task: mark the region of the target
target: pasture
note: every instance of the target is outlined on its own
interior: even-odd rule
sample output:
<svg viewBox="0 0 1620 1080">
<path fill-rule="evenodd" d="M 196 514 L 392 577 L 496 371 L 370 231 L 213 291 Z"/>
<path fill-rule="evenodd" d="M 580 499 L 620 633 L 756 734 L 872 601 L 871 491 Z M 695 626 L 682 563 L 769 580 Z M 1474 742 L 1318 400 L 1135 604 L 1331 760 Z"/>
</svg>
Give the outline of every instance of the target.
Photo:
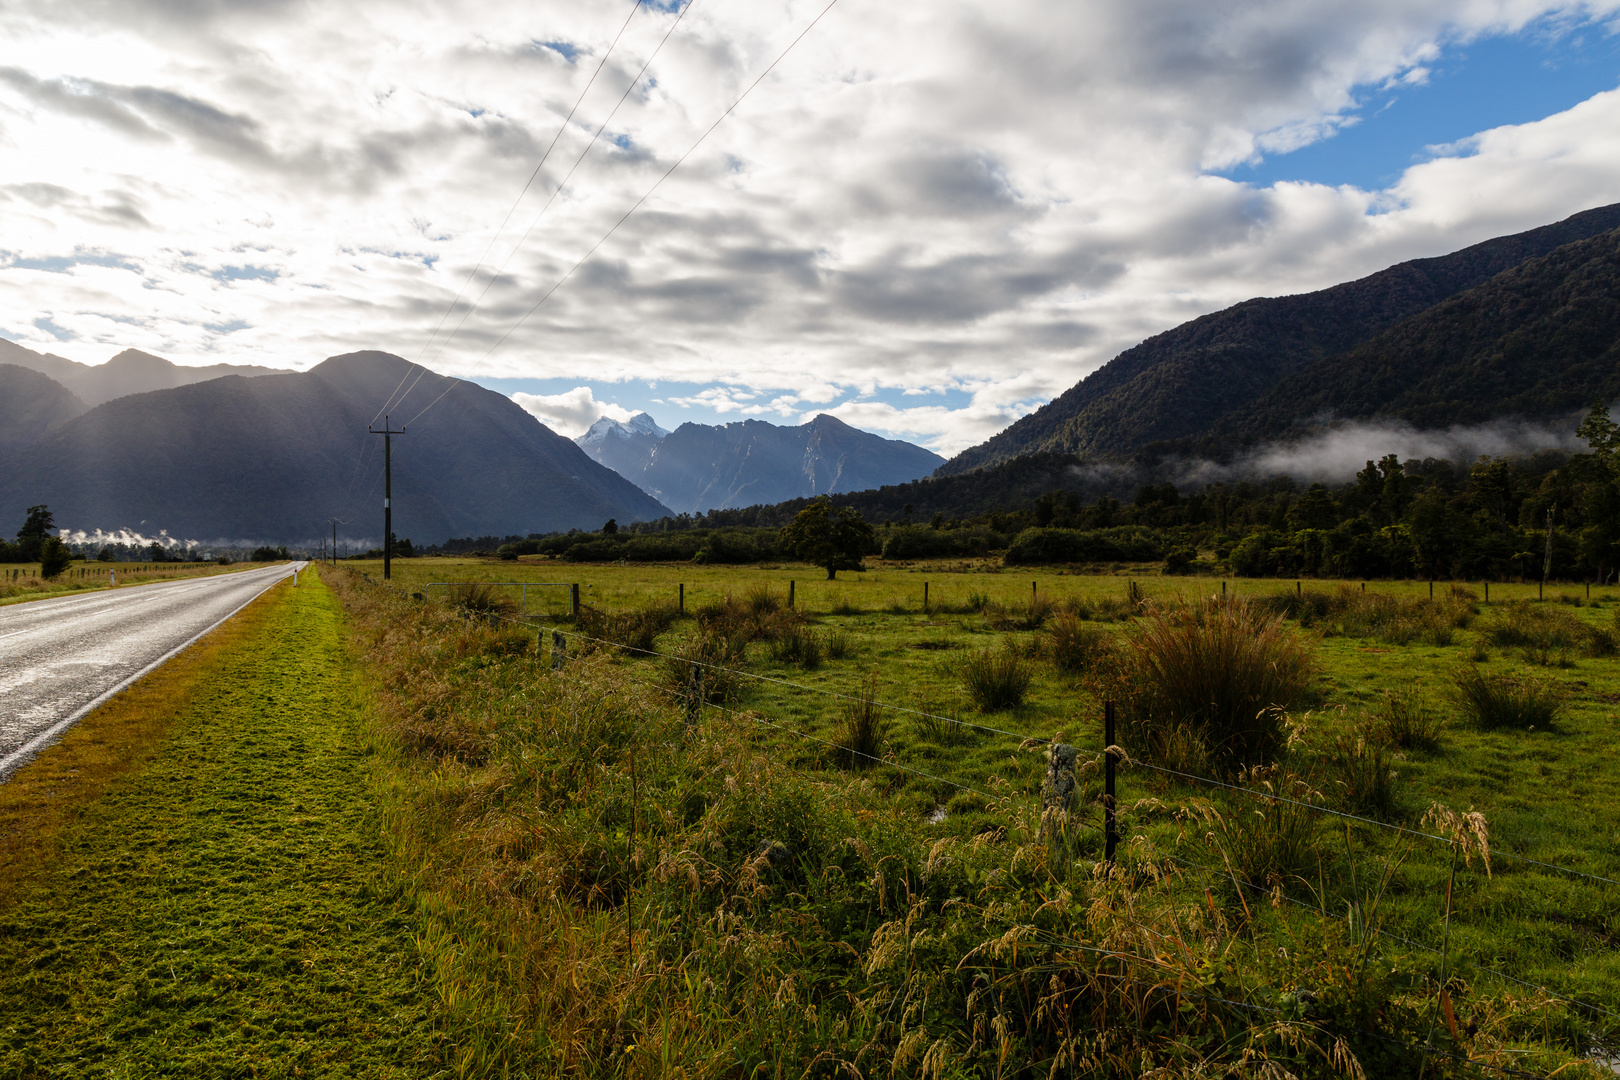
<svg viewBox="0 0 1620 1080">
<path fill-rule="evenodd" d="M 1599 1049 L 1620 1032 L 1620 886 L 1600 879 L 1620 878 L 1620 767 L 1613 750 L 1620 690 L 1615 638 L 1620 598 L 1607 589 L 1521 584 L 1455 583 L 1404 582 L 1225 580 L 1225 592 L 1281 615 L 1316 662 L 1308 692 L 1286 717 L 1287 744 L 1268 773 L 1218 774 L 1236 790 L 1156 772 L 1143 747 L 1121 743 L 1141 763 L 1120 769 L 1121 865 L 1165 877 L 1168 893 L 1242 914 L 1249 949 L 1300 947 L 1326 927 L 1375 944 L 1394 970 L 1450 989 L 1446 1011 L 1548 1044 Z M 570 634 L 569 661 L 679 717 L 683 708 L 680 661 L 725 606 L 782 619 L 716 665 L 741 669 L 701 716 L 836 801 L 894 815 L 919 837 L 1035 842 L 1046 741 L 1060 737 L 1093 761 L 1103 749 L 1101 681 L 1086 650 L 1118 646 L 1150 612 L 1221 595 L 1221 579 L 1158 576 L 1151 567 L 1115 567 L 1105 573 L 1005 570 L 990 562 L 884 565 L 830 580 L 810 566 L 591 565 L 417 558 L 393 563 L 396 596 L 436 595 L 429 582 L 578 582 L 584 618 L 500 619 L 544 639 L 537 673 L 550 667 L 549 626 Z M 1550 702 L 1550 724 L 1492 727 L 1473 713 L 1460 684 L 1470 676 Z M 1083 768 L 1078 865 L 1092 866 L 1101 854 L 1099 776 Z M 1027 685 L 1016 702 L 974 698 L 972 668 L 991 661 L 1015 668 Z M 1431 836 L 1464 837 L 1456 815 L 1479 812 L 1491 856 Z M 873 761 L 850 756 L 852 715 L 871 700 L 865 733 Z M 646 628 L 635 613 L 664 609 Z M 376 584 L 381 565 L 358 565 Z M 795 616 L 784 615 L 791 580 Z M 684 583 L 684 618 L 673 609 Z M 1213 780 L 1218 769 L 1184 769 Z"/>
</svg>

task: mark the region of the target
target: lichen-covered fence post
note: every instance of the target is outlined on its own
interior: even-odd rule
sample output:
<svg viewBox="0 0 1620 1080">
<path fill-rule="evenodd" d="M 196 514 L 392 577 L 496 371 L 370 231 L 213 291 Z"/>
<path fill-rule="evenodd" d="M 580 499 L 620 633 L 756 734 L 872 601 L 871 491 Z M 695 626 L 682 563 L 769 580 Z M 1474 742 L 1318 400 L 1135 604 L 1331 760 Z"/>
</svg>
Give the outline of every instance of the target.
<svg viewBox="0 0 1620 1080">
<path fill-rule="evenodd" d="M 691 734 L 696 728 L 699 720 L 703 697 L 703 681 L 696 664 L 689 664 L 687 670 L 687 683 L 685 699 L 687 733 Z"/>
<path fill-rule="evenodd" d="M 1077 795 L 1076 769 L 1078 749 L 1071 745 L 1053 742 L 1047 746 L 1047 766 L 1043 787 L 1043 806 L 1041 822 L 1042 839 L 1048 848 L 1052 864 L 1059 874 L 1066 872 L 1072 851 L 1071 824 L 1073 820 Z"/>
<path fill-rule="evenodd" d="M 566 638 L 561 632 L 553 631 L 552 636 L 552 671 L 561 671 L 566 659 Z"/>
</svg>

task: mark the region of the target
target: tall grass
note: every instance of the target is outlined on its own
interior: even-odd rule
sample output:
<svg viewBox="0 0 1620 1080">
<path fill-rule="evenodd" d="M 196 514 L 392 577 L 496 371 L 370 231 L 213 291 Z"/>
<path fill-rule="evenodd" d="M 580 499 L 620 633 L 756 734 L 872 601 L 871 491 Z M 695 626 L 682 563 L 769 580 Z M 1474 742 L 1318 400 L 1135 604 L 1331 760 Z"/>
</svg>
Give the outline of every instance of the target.
<svg viewBox="0 0 1620 1080">
<path fill-rule="evenodd" d="M 1390 822 L 1397 816 L 1397 778 L 1392 750 L 1386 742 L 1365 732 L 1338 736 L 1324 760 L 1327 780 L 1340 808 L 1350 813 Z"/>
<path fill-rule="evenodd" d="M 1306 876 L 1318 869 L 1317 826 L 1321 813 L 1309 807 L 1323 803 L 1323 795 L 1300 776 L 1274 765 L 1241 770 L 1234 778 L 1246 794 L 1234 797 L 1223 812 L 1209 813 L 1211 827 L 1205 835 L 1208 844 L 1228 871 L 1244 882 L 1262 889 L 1273 889 Z"/>
<path fill-rule="evenodd" d="M 1561 712 L 1561 702 L 1556 690 L 1545 683 L 1519 680 L 1502 676 L 1488 676 L 1472 666 L 1460 672 L 1455 681 L 1457 701 L 1466 719 L 1474 726 L 1487 730 L 1510 728 L 1520 729 L 1551 728 Z"/>
<path fill-rule="evenodd" d="M 1414 694 L 1387 692 L 1369 713 L 1369 727 L 1376 737 L 1397 749 L 1430 751 L 1438 749 L 1445 721 L 1440 713 Z"/>
<path fill-rule="evenodd" d="M 887 711 L 877 700 L 876 676 L 872 676 L 863 682 L 854 700 L 844 702 L 840 705 L 839 720 L 830 740 L 836 744 L 835 757 L 845 768 L 858 769 L 869 768 L 880 760 L 884 743 L 889 734 L 890 722 Z"/>
<path fill-rule="evenodd" d="M 1047 652 L 1055 668 L 1065 675 L 1080 675 L 1090 670 L 1106 651 L 1111 639 L 1108 633 L 1096 627 L 1088 625 L 1073 611 L 1065 611 L 1055 617 L 1047 628 L 1048 640 Z"/>
<path fill-rule="evenodd" d="M 974 651 L 956 663 L 956 672 L 964 690 L 979 709 L 986 712 L 1014 709 L 1022 705 L 1033 679 L 1033 671 L 1029 663 L 1012 649 L 1004 648 Z"/>
<path fill-rule="evenodd" d="M 1311 640 L 1285 627 L 1283 617 L 1240 598 L 1213 597 L 1193 605 L 1150 608 L 1123 636 L 1120 645 L 1097 664 L 1088 682 L 1098 697 L 1118 702 L 1135 749 L 1169 766 L 1174 759 L 1189 765 L 1200 754 L 1228 770 L 1267 762 L 1284 745 L 1283 712 L 1303 702 L 1318 668 Z"/>
</svg>

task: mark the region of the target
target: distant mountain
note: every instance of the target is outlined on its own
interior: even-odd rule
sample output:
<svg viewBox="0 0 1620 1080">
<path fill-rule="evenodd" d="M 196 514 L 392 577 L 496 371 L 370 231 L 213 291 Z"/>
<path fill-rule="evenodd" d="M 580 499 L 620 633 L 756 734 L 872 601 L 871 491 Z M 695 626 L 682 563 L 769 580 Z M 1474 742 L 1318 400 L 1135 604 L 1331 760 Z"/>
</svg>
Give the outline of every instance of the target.
<svg viewBox="0 0 1620 1080">
<path fill-rule="evenodd" d="M 26 506 L 46 502 L 60 525 L 78 530 L 132 528 L 206 540 L 307 541 L 329 533 L 328 518 L 344 519 L 339 536 L 379 542 L 382 536 L 382 439 L 367 433 L 367 425 L 411 368 L 406 360 L 383 352 L 361 352 L 330 358 L 308 372 L 247 378 L 237 376 L 114 399 L 64 423 L 0 469 L 0 521 L 20 520 Z M 409 429 L 393 443 L 393 501 L 395 534 L 432 542 L 452 536 L 517 534 L 598 527 L 610 517 L 624 522 L 662 517 L 670 510 L 544 426 L 503 395 L 429 372 L 416 382 L 392 418 Z"/>
<path fill-rule="evenodd" d="M 1196 444 L 1212 450 L 1301 435 L 1343 419 L 1399 419 L 1421 429 L 1483 423 L 1503 416 L 1536 420 L 1570 417 L 1598 401 L 1620 400 L 1620 228 L 1592 238 L 1571 243 L 1500 274 L 1485 283 L 1459 293 L 1346 352 L 1290 374 L 1252 402 L 1223 416 Z"/>
<path fill-rule="evenodd" d="M 1554 225 L 1483 242 L 1450 255 L 1401 263 L 1363 279 L 1312 293 L 1247 301 L 1163 332 L 1126 351 L 1051 402 L 985 442 L 956 456 L 939 471 L 941 475 L 958 474 L 1028 453 L 1056 451 L 1120 461 L 1157 442 L 1195 439 L 1216 427 L 1226 415 L 1260 400 L 1286 379 L 1330 357 L 1351 350 L 1407 319 L 1521 264 L 1620 226 L 1620 203 L 1578 214 Z"/>
<path fill-rule="evenodd" d="M 911 443 L 886 439 L 852 427 L 825 413 L 806 424 L 790 427 L 754 420 L 716 426 L 687 423 L 666 434 L 644 412 L 624 425 L 604 418 L 576 441 L 592 455 L 681 513 L 695 513 L 900 484 L 926 475 L 943 463 L 943 458 Z"/>
<path fill-rule="evenodd" d="M 248 377 L 290 373 L 285 370 L 252 365 L 217 364 L 197 367 L 177 365 L 165 359 L 132 349 L 126 349 L 101 365 L 88 365 L 49 354 L 37 353 L 0 338 L 0 363 L 17 365 L 42 373 L 69 389 L 89 405 L 96 405 L 126 395 L 176 387 L 232 375 Z"/>
<path fill-rule="evenodd" d="M 16 365 L 0 364 L 0 451 L 10 460 L 13 454 L 40 441 L 49 433 L 87 410 L 89 406 L 70 391 L 45 375 Z"/>
<path fill-rule="evenodd" d="M 633 480 L 633 474 L 643 470 L 660 441 L 671 433 L 658 426 L 649 414 L 642 412 L 623 423 L 604 416 L 597 420 L 585 434 L 574 440 L 594 460 Z"/>
</svg>

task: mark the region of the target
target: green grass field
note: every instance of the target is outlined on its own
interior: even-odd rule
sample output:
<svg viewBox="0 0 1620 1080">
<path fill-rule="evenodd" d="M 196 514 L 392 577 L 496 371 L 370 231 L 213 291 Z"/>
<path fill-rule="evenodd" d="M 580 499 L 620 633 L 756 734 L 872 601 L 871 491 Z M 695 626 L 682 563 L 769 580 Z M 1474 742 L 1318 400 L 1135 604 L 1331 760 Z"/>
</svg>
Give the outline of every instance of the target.
<svg viewBox="0 0 1620 1080">
<path fill-rule="evenodd" d="M 836 775 L 823 740 L 834 737 L 841 701 L 816 690 L 855 695 L 871 679 L 881 701 L 1015 733 L 943 730 L 902 712 L 890 713 L 884 755 L 890 762 L 867 775 L 917 817 L 947 811 L 942 830 L 971 832 L 985 824 L 983 791 L 1000 780 L 1032 799 L 1039 788 L 1042 760 L 1019 740 L 1059 734 L 1088 752 L 1101 749 L 1101 705 L 1079 680 L 1061 675 L 1039 658 L 1042 632 L 998 629 L 996 618 L 966 608 L 1005 605 L 1014 613 L 1032 597 L 1107 605 L 1135 581 L 1149 597 L 1186 599 L 1221 592 L 1220 579 L 1163 577 L 1136 566 L 1101 575 L 1006 570 L 987 564 L 882 565 L 828 582 L 816 568 L 609 565 L 423 559 L 394 562 L 394 585 L 411 593 L 441 581 L 579 582 L 583 601 L 611 612 L 674 599 L 683 582 L 688 614 L 728 593 L 739 597 L 765 583 L 784 598 L 791 579 L 797 605 L 818 631 L 840 630 L 850 639 L 851 655 L 809 672 L 773 661 L 763 642 L 751 646 L 749 670 L 796 686 L 746 680 L 737 706 L 782 727 L 758 727 L 755 741 L 808 775 Z M 1319 744 L 1345 731 L 1386 692 L 1413 693 L 1445 717 L 1439 750 L 1406 750 L 1396 762 L 1398 823 L 1413 827 L 1431 803 L 1485 813 L 1494 850 L 1620 879 L 1620 759 L 1611 751 L 1620 727 L 1620 660 L 1563 649 L 1545 653 L 1489 645 L 1486 632 L 1511 602 L 1536 600 L 1537 585 L 1492 583 L 1487 605 L 1482 583 L 1471 583 L 1480 615 L 1444 645 L 1329 633 L 1316 646 L 1322 669 L 1307 725 Z M 1620 1010 L 1620 888 L 1498 858 L 1488 878 L 1479 863 L 1462 871 L 1451 928 L 1455 964 L 1487 966 Z M 1402 876 L 1382 905 L 1387 930 L 1431 947 L 1441 946 L 1448 847 L 1363 826 L 1324 823 L 1321 874 L 1300 899 L 1339 911 L 1351 898 L 1350 874 L 1375 872 L 1387 859 L 1404 858 Z M 1454 678 L 1476 664 L 1483 672 L 1551 685 L 1563 699 L 1563 715 L 1550 731 L 1480 731 L 1462 723 L 1454 697 Z M 981 713 L 967 701 L 958 674 L 962 657 L 1009 644 L 1033 657 L 1034 680 L 1024 706 L 1003 712 Z M 1546 602 L 1592 627 L 1613 630 L 1620 600 L 1612 590 L 1550 585 Z M 1129 769 L 1121 779 L 1120 799 L 1206 797 L 1227 808 L 1243 798 Z M 1296 592 L 1294 581 L 1226 579 L 1225 588 L 1235 595 L 1264 597 Z M 1178 831 L 1163 813 L 1145 811 L 1131 819 L 1142 834 L 1167 844 Z M 625 656 L 619 661 L 630 677 L 656 684 L 664 678 L 657 658 Z M 1367 591 L 1407 598 L 1429 597 L 1429 582 L 1368 582 Z M 689 618 L 659 637 L 659 651 L 672 651 L 693 629 Z M 530 590 L 530 605 L 563 603 L 564 591 Z M 1306 582 L 1304 590 L 1362 589 L 1362 582 Z M 922 582 L 929 582 L 930 612 L 922 611 Z M 1446 597 L 1450 583 L 1436 583 L 1435 596 Z M 1097 623 L 1115 633 L 1123 621 Z M 361 565 L 376 581 L 381 567 Z"/>
<path fill-rule="evenodd" d="M 1289 624 L 1319 663 L 1306 700 L 1291 713 L 1298 742 L 1282 756 L 1278 790 L 1332 807 L 1351 807 L 1334 747 L 1360 733 L 1390 691 L 1441 717 L 1438 746 L 1399 751 L 1386 823 L 1424 832 L 1431 804 L 1481 813 L 1493 859 L 1454 860 L 1452 845 L 1304 809 L 1271 814 L 1278 804 L 1128 766 L 1121 770 L 1121 871 L 1102 873 L 1100 834 L 1082 831 L 1067 869 L 1039 839 L 1045 740 L 1060 734 L 1092 762 L 1100 755 L 1102 707 L 1089 677 L 1056 668 L 1056 610 L 1032 618 L 1031 597 L 1075 614 L 1087 632 L 1122 641 L 1152 609 L 1221 592 L 1220 579 L 1167 578 L 1133 566 L 1104 574 L 1004 571 L 990 564 L 882 566 L 830 582 L 810 567 L 601 566 L 428 559 L 396 561 L 390 589 L 376 564 L 349 564 L 340 589 L 378 674 L 384 717 L 407 747 L 394 782 L 424 883 L 447 903 L 446 935 L 466 945 L 434 966 L 506 1036 L 479 1039 L 478 1073 L 666 1075 L 671 1061 L 694 1062 L 690 1075 L 798 1074 L 834 1045 L 868 1075 L 904 1075 L 926 1045 L 950 1075 L 1041 1075 L 1081 1044 L 1102 1073 L 1173 1059 L 1194 1072 L 1249 1049 L 1305 1075 L 1338 1075 L 1329 1062 L 1281 1045 L 1258 1016 L 1299 1009 L 1300 1030 L 1350 1039 L 1368 1075 L 1488 1075 L 1490 1070 L 1413 1047 L 1563 1076 L 1592 1075 L 1569 1054 L 1610 1053 L 1620 1038 L 1620 886 L 1514 860 L 1516 855 L 1607 878 L 1620 871 L 1613 731 L 1620 686 L 1614 647 L 1616 596 L 1582 588 L 1492 584 L 1489 604 L 1419 582 L 1307 583 L 1226 580 L 1226 591 L 1299 616 Z M 585 605 L 611 617 L 674 602 L 684 584 L 686 609 L 651 641 L 666 656 L 695 641 L 699 612 L 726 597 L 785 601 L 790 580 L 804 628 L 843 653 L 809 668 L 783 660 L 769 639 L 748 644 L 736 693 L 683 732 L 679 669 L 663 657 L 589 643 L 568 617 L 459 617 L 432 582 L 528 582 L 531 613 L 566 604 L 566 590 L 535 587 L 578 582 Z M 1465 721 L 1455 680 L 1471 670 L 1554 689 L 1562 710 L 1550 728 L 1482 730 Z M 984 652 L 1018 657 L 1032 677 L 1021 705 L 978 709 L 963 684 L 964 660 Z M 1188 1015 L 1184 1039 L 1133 990 L 1143 978 L 1204 987 L 1192 999 L 1238 1007 L 1209 1043 L 1209 1017 Z M 874 764 L 837 752 L 848 699 L 868 691 L 885 704 Z M 1244 883 L 1231 864 L 1285 832 L 1277 817 L 1295 831 L 1296 865 L 1267 888 Z M 1136 1027 L 1051 1031 L 1067 993 L 1107 1015 L 1146 1009 Z M 916 958 L 898 984 L 885 973 L 902 880 Z M 1505 629 L 1545 614 L 1566 643 L 1522 646 Z M 1084 826 L 1099 825 L 1098 775 L 1081 771 Z M 550 627 L 573 635 L 563 671 L 551 673 Z M 1382 605 L 1400 615 L 1364 625 L 1353 619 Z M 779 847 L 798 870 L 760 869 Z M 1300 1006 L 1304 989 L 1332 1004 Z M 1310 614 L 1333 599 L 1341 615 Z"/>
<path fill-rule="evenodd" d="M 208 640 L 194 669 L 177 659 L 184 684 L 138 706 L 160 716 L 157 736 L 142 736 L 138 764 L 100 779 L 96 791 L 74 792 L 71 781 L 33 785 L 35 806 L 20 808 L 35 849 L 0 904 L 0 1076 L 17 1077 L 214 1076 L 426 1076 L 439 1072 L 441 1052 L 430 982 L 420 975 L 403 882 L 388 857 L 375 800 L 375 746 L 367 727 L 366 698 L 344 647 L 341 610 L 314 574 L 295 589 L 282 583 Z M 57 788 L 85 800 L 64 814 L 41 812 Z M 82 750 L 71 735 L 61 748 L 77 775 Z M 57 767 L 50 750 L 18 776 Z M 117 731 L 96 728 L 94 744 L 116 743 Z"/>
</svg>

